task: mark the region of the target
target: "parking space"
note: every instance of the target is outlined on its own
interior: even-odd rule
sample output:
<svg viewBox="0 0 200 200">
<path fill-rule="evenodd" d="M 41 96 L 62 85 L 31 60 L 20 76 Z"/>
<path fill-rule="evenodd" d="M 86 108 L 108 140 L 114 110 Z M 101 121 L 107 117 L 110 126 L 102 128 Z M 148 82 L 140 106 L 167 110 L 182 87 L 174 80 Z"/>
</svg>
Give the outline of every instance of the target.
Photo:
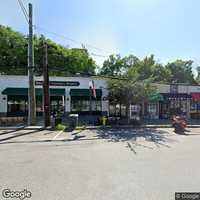
<svg viewBox="0 0 200 200">
<path fill-rule="evenodd" d="M 57 139 L 61 134 L 63 132 L 59 131 L 55 131 L 40 129 L 35 129 L 37 130 L 31 129 L 25 130 L 27 129 L 13 129 L 11 130 L 1 130 L 0 133 L 0 143 L 5 143 L 22 142 L 36 142 L 49 141 Z"/>
<path fill-rule="evenodd" d="M 166 129 L 114 129 L 78 130 L 71 132 L 66 132 L 43 130 L 18 130 L 14 132 L 11 130 L 0 131 L 0 137 L 1 139 L 9 136 L 13 138 L 2 141 L 0 145 L 0 151 L 1 191 L 8 187 L 14 190 L 26 188 L 32 192 L 33 196 L 31 199 L 51 199 L 88 200 L 99 199 L 103 200 L 112 199 L 120 200 L 129 199 L 155 199 L 170 200 L 174 199 L 175 192 L 184 191 L 198 191 L 200 179 L 199 167 L 200 135 L 200 129 L 188 129 L 187 135 L 178 135 L 173 133 L 173 129 Z"/>
<path fill-rule="evenodd" d="M 3 144 L 16 143 L 25 143 L 44 142 L 73 141 L 77 141 L 81 142 L 90 141 L 96 142 L 101 140 L 110 142 L 114 142 L 145 143 L 153 143 L 157 145 L 166 145 L 175 139 L 181 140 L 183 138 L 188 135 L 192 135 L 194 136 L 200 134 L 200 128 L 195 128 L 187 129 L 186 133 L 183 137 L 174 133 L 172 128 L 159 128 L 155 129 L 151 128 L 147 129 L 105 129 L 83 130 L 75 130 L 71 132 L 46 130 L 42 129 L 26 129 L 20 128 L 22 129 L 14 129 L 0 130 L 0 144 L 5 143 Z"/>
</svg>

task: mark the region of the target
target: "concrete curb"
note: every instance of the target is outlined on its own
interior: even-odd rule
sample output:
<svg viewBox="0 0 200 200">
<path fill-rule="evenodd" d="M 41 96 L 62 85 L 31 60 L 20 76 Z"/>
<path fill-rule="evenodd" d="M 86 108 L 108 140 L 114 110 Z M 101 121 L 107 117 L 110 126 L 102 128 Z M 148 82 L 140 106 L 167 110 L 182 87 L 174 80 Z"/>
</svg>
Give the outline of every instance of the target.
<svg viewBox="0 0 200 200">
<path fill-rule="evenodd" d="M 134 126 L 123 125 L 119 126 L 88 126 L 83 129 L 84 130 L 88 130 L 105 129 L 128 129 L 145 128 L 172 128 L 172 125 L 150 125 Z M 52 130 L 51 126 L 46 128 L 42 126 L 9 126 L 7 127 L 0 127 L 0 130 L 22 130 L 20 129 L 27 130 Z M 187 128 L 200 128 L 200 125 L 188 125 Z"/>
<path fill-rule="evenodd" d="M 46 130 L 50 130 L 52 128 L 50 127 L 46 128 L 42 126 L 30 126 L 32 127 L 26 126 L 8 126 L 6 127 L 0 127 L 0 130 L 23 130 L 21 129 L 26 130 L 42 130 L 42 129 Z"/>
<path fill-rule="evenodd" d="M 89 126 L 84 129 L 86 129 L 90 130 L 95 129 L 113 129 L 111 128 L 115 129 L 122 128 L 127 129 L 142 128 L 173 128 L 172 125 L 143 125 L 141 126 L 104 126 L 106 127 L 100 126 L 98 126 L 94 127 L 96 126 L 89 127 Z M 200 125 L 188 125 L 187 128 L 200 128 Z"/>
</svg>

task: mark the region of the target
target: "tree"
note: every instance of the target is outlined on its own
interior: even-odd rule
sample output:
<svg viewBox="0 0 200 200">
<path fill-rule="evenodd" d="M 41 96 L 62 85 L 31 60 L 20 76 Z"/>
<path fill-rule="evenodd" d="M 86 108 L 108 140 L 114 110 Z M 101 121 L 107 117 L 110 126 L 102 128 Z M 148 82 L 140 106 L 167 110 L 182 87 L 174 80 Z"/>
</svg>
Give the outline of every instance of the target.
<svg viewBox="0 0 200 200">
<path fill-rule="evenodd" d="M 161 64 L 155 62 L 154 55 L 150 55 L 148 58 L 148 56 L 141 60 L 137 59 L 135 61 L 129 69 L 128 72 L 128 74 L 133 76 L 136 75 L 137 75 L 139 81 L 140 80 L 151 79 L 152 82 L 161 82 L 166 83 L 171 75 L 169 71 Z"/>
<path fill-rule="evenodd" d="M 171 75 L 168 81 L 168 82 L 173 83 L 171 82 L 177 83 L 181 83 L 196 84 L 196 83 L 193 72 L 192 71 L 192 67 L 193 61 L 190 60 L 186 61 L 180 60 L 176 60 L 176 61 L 169 63 L 166 65 L 166 69 L 171 73 Z"/>
<path fill-rule="evenodd" d="M 103 66 L 100 70 L 99 74 L 101 75 L 114 76 L 125 76 L 130 68 L 134 66 L 139 60 L 137 57 L 131 54 L 132 55 L 126 56 L 123 58 L 119 55 L 110 55 L 108 59 L 104 61 Z"/>
<path fill-rule="evenodd" d="M 199 83 L 200 83 L 200 66 L 199 66 L 196 68 L 197 72 L 196 82 Z"/>
<path fill-rule="evenodd" d="M 5 27 L 0 25 L 0 73 L 3 74 L 14 74 L 12 73 L 19 74 L 23 74 L 27 72 L 25 66 L 27 66 L 27 42 L 25 36 L 17 32 L 12 31 L 9 27 Z"/>
<path fill-rule="evenodd" d="M 86 49 L 70 49 L 56 43 L 48 39 L 41 35 L 40 37 L 34 36 L 35 70 L 36 74 L 41 74 L 42 64 L 42 58 L 44 41 L 48 46 L 48 55 L 49 71 L 50 75 L 64 76 L 73 75 L 77 73 L 84 74 L 95 74 L 96 65 L 93 59 L 89 55 Z M 10 27 L 0 26 L 0 74 L 24 75 L 27 74 L 27 40 L 25 36 L 20 33 L 13 31 Z"/>
<path fill-rule="evenodd" d="M 152 81 L 155 82 L 164 83 L 168 83 L 168 81 L 172 78 L 171 71 L 161 64 L 157 64 L 157 63 L 153 65 L 151 71 L 152 69 L 151 75 Z"/>
<path fill-rule="evenodd" d="M 115 76 L 119 76 L 123 74 L 123 60 L 122 60 L 120 55 L 110 55 L 108 59 L 104 61 L 103 66 L 101 69 L 100 74 L 100 75 Z"/>
<path fill-rule="evenodd" d="M 138 80 L 138 76 L 133 76 L 129 75 L 128 79 L 121 80 L 119 79 L 111 79 L 108 81 L 109 93 L 109 97 L 111 101 L 111 103 L 117 104 L 117 103 L 126 105 L 127 113 L 127 119 L 129 124 L 130 122 L 130 105 L 133 104 L 139 104 L 144 101 L 147 101 L 148 97 L 154 93 L 155 92 L 155 88 L 151 85 L 151 81 L 150 81 L 147 79 L 142 81 Z"/>
</svg>

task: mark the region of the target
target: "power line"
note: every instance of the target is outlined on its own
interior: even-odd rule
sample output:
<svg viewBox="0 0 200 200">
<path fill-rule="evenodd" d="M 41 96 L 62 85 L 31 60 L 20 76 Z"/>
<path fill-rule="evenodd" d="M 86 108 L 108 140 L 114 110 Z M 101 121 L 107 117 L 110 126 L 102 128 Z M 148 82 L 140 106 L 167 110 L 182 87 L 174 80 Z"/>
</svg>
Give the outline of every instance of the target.
<svg viewBox="0 0 200 200">
<path fill-rule="evenodd" d="M 63 38 L 68 40 L 76 44 L 86 46 L 90 48 L 94 49 L 98 51 L 105 52 L 111 54 L 113 54 L 113 52 L 110 52 L 100 48 L 87 43 L 84 43 L 71 38 L 65 35 L 50 31 L 42 27 L 37 25 L 33 25 L 33 28 L 36 29 L 44 31 L 47 33 L 55 35 L 55 36 Z M 23 0 L 18 0 L 18 2 L 25 17 L 27 22 L 29 23 L 29 20 L 28 13 L 22 1 Z M 94 56 L 103 57 L 109 57 L 105 55 L 96 54 L 94 53 L 90 53 Z"/>
<path fill-rule="evenodd" d="M 113 54 L 113 52 L 109 52 L 97 47 L 90 44 L 81 42 L 71 38 L 65 35 L 50 31 L 42 27 L 37 25 L 33 25 L 33 28 L 37 30 L 41 30 L 45 32 L 56 36 L 62 38 L 66 39 L 76 44 L 89 47 L 90 48 L 94 49 L 98 51 L 105 52 L 111 54 Z M 18 0 L 18 2 L 24 15 L 27 22 L 29 23 L 29 20 L 28 13 L 22 1 L 23 0 Z M 108 55 L 102 55 L 94 53 L 90 53 L 90 55 L 97 57 L 105 57 L 103 58 L 110 56 Z"/>
<path fill-rule="evenodd" d="M 34 28 L 40 30 L 42 30 L 48 33 L 56 36 L 62 38 L 66 39 L 76 44 L 83 45 L 99 51 L 104 52 L 111 54 L 113 54 L 113 52 L 110 52 L 97 47 L 90 44 L 78 41 L 71 38 L 62 34 L 61 34 L 54 32 L 48 30 L 40 26 L 34 25 Z M 108 56 L 96 54 L 93 55 L 95 56 L 108 57 Z"/>
<path fill-rule="evenodd" d="M 28 13 L 25 8 L 22 1 L 20 0 L 18 0 L 18 2 L 24 15 L 27 22 L 28 24 L 29 22 L 29 20 Z"/>
<path fill-rule="evenodd" d="M 92 56 L 99 57 L 103 57 L 104 58 L 108 56 L 98 54 L 92 53 L 89 54 Z"/>
</svg>

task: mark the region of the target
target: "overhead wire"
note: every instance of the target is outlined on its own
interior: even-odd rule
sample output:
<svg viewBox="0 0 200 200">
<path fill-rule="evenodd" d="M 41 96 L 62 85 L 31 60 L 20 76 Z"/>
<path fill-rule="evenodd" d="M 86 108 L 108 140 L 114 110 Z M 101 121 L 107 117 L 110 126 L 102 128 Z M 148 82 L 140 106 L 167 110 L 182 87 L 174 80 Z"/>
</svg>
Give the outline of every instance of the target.
<svg viewBox="0 0 200 200">
<path fill-rule="evenodd" d="M 110 52 L 97 47 L 90 44 L 78 41 L 69 37 L 65 35 L 61 34 L 51 31 L 48 30 L 42 27 L 37 25 L 33 25 L 35 29 L 45 31 L 47 33 L 54 35 L 58 37 L 63 38 L 72 42 L 76 44 L 88 47 L 96 50 L 99 51 L 111 54 L 113 54 L 113 52 Z M 102 55 L 94 53 L 90 53 L 94 55 L 92 56 L 107 57 L 108 57 L 108 55 L 106 56 L 107 55 Z"/>
<path fill-rule="evenodd" d="M 105 52 L 111 54 L 113 54 L 113 52 L 110 52 L 106 50 L 104 50 L 100 48 L 90 44 L 78 41 L 69 37 L 65 35 L 61 34 L 51 31 L 48 30 L 42 27 L 37 25 L 33 25 L 33 28 L 36 30 L 41 30 L 47 33 L 52 34 L 58 37 L 63 38 L 76 44 L 88 47 L 94 49 L 98 51 Z M 25 17 L 26 20 L 29 24 L 29 20 L 28 13 L 22 1 L 23 0 L 17 0 Z M 108 55 L 102 55 L 91 52 L 90 55 L 97 57 L 108 57 Z"/>
<path fill-rule="evenodd" d="M 95 49 L 97 51 L 105 52 L 111 54 L 113 54 L 113 52 L 109 52 L 106 50 L 104 50 L 100 48 L 87 43 L 84 43 L 71 38 L 65 35 L 51 31 L 48 30 L 42 27 L 37 25 L 33 25 L 33 28 L 36 30 L 40 30 L 50 34 L 54 35 L 58 37 L 63 38 L 74 43 L 75 44 L 77 44 L 82 46 L 84 47 L 82 48 L 87 47 L 87 51 L 88 50 L 90 55 L 92 56 L 105 58 L 109 56 L 110 55 L 103 55 L 95 53 L 90 51 L 89 49 Z M 24 15 L 27 22 L 29 23 L 29 18 L 28 13 L 22 1 L 23 0 L 17 0 Z"/>
<path fill-rule="evenodd" d="M 28 24 L 29 22 L 29 20 L 28 13 L 24 5 L 23 6 L 23 2 L 21 0 L 17 0 L 19 4 L 24 15 L 27 22 Z"/>
</svg>

